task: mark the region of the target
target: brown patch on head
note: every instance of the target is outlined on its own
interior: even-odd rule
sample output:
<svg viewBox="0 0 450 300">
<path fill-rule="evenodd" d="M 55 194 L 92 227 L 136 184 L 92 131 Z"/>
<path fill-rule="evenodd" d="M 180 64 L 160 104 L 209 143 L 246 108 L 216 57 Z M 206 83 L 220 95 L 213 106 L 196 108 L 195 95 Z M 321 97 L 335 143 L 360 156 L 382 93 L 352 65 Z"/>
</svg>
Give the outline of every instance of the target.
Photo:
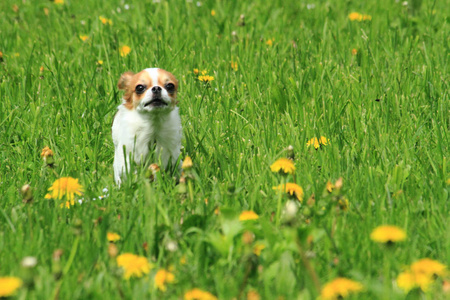
<svg viewBox="0 0 450 300">
<path fill-rule="evenodd" d="M 158 83 L 161 87 L 165 87 L 168 83 L 171 83 L 175 85 L 175 89 L 172 91 L 167 90 L 170 96 L 174 101 L 172 101 L 173 105 L 175 105 L 179 102 L 176 100 L 178 88 L 178 82 L 174 75 L 171 73 L 167 71 L 162 69 L 158 69 Z"/>
<path fill-rule="evenodd" d="M 131 79 L 134 74 L 134 73 L 130 71 L 126 71 L 128 72 L 123 73 L 119 79 L 118 84 L 119 91 L 120 90 L 124 90 L 128 86 Z"/>
<path fill-rule="evenodd" d="M 118 86 L 120 90 L 125 90 L 123 98 L 125 101 L 125 106 L 129 109 L 133 109 L 137 104 L 142 97 L 144 97 L 144 94 L 139 95 L 134 92 L 137 85 L 143 85 L 147 88 L 153 86 L 152 80 L 148 74 L 145 70 L 135 74 L 132 72 L 125 72 L 119 80 Z"/>
</svg>

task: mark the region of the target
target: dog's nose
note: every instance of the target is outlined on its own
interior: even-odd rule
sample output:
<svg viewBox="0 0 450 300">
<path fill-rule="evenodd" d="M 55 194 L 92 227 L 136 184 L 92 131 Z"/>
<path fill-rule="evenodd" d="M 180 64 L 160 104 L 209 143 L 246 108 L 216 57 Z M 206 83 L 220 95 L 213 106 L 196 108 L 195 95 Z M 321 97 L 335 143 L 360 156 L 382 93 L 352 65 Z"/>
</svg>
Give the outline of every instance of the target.
<svg viewBox="0 0 450 300">
<path fill-rule="evenodd" d="M 162 89 L 160 86 L 155 86 L 151 88 L 151 90 L 152 92 L 157 94 L 161 93 Z"/>
</svg>

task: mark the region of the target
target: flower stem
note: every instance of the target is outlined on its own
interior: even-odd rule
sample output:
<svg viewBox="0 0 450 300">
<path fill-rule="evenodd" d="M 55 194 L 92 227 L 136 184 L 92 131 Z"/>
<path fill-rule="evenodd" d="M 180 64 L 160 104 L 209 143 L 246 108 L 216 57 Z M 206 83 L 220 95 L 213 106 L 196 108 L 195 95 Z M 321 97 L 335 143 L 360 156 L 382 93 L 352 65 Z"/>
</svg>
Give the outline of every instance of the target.
<svg viewBox="0 0 450 300">
<path fill-rule="evenodd" d="M 391 268 L 390 249 L 385 249 L 384 262 L 383 270 L 384 274 L 384 299 L 390 299 L 391 297 L 391 275 L 390 277 Z"/>
<path fill-rule="evenodd" d="M 281 185 L 281 189 L 279 192 L 277 205 L 276 222 L 276 226 L 279 226 L 280 223 L 281 213 L 282 200 L 285 188 L 285 179 L 286 178 L 282 177 Z"/>
<path fill-rule="evenodd" d="M 190 179 L 188 179 L 188 186 L 190 199 L 191 203 L 193 203 L 194 195 L 193 187 L 192 182 L 192 180 Z"/>
<path fill-rule="evenodd" d="M 74 242 L 70 253 L 69 258 L 63 270 L 63 272 L 61 278 L 57 283 L 52 295 L 51 299 L 55 299 L 55 300 L 59 298 L 59 293 L 62 283 L 64 277 L 68 272 L 72 263 L 73 263 L 78 247 L 79 241 L 79 235 L 77 235 Z"/>
<path fill-rule="evenodd" d="M 297 238 L 297 245 L 299 252 L 301 258 L 304 265 L 312 280 L 317 293 L 320 294 L 320 283 L 317 274 L 304 252 L 300 241 L 298 237 Z"/>
</svg>

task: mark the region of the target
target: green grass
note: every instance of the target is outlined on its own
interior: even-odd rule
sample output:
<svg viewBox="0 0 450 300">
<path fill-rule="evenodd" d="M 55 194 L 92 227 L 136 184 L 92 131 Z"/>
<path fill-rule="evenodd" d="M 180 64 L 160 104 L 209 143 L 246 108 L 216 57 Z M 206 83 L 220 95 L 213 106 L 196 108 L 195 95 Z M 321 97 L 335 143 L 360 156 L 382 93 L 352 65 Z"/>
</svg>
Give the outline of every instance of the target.
<svg viewBox="0 0 450 300">
<path fill-rule="evenodd" d="M 319 295 L 311 274 L 316 273 L 321 286 L 340 275 L 361 282 L 366 289 L 354 299 L 405 299 L 406 295 L 391 282 L 407 265 L 426 256 L 450 265 L 449 210 L 449 130 L 450 126 L 449 75 L 449 1 L 410 1 L 408 7 L 394 1 L 315 1 L 313 10 L 297 1 L 203 1 L 201 6 L 185 1 L 128 1 L 128 11 L 122 1 L 68 1 L 59 6 L 49 1 L 23 1 L 3 0 L 0 5 L 0 50 L 3 54 L 0 70 L 0 276 L 28 276 L 20 264 L 24 256 L 36 256 L 38 263 L 31 273 L 33 285 L 24 285 L 17 294 L 18 299 L 99 299 L 180 299 L 186 291 L 197 287 L 215 294 L 219 299 L 245 299 L 248 290 L 257 290 L 262 299 L 314 299 Z M 119 188 L 113 184 L 111 124 L 121 97 L 116 85 L 121 73 L 130 70 L 137 71 L 149 67 L 160 67 L 171 71 L 180 81 L 179 103 L 183 127 L 183 156 L 190 155 L 194 164 L 193 192 L 183 193 L 169 174 L 163 174 L 155 183 L 148 183 L 141 168 Z M 294 222 L 276 219 L 279 196 L 272 188 L 280 183 L 281 177 L 270 172 L 270 164 L 287 155 L 284 149 L 291 144 L 295 150 L 296 182 L 304 188 L 305 198 Z M 123 281 L 114 259 L 109 258 L 106 232 L 120 233 L 119 253 L 129 252 L 146 256 L 155 266 L 147 276 Z M 60 210 L 58 201 L 43 199 L 55 179 L 67 176 L 78 178 L 85 189 L 84 199 L 97 198 L 107 186 L 109 197 Z M 387 250 L 369 239 L 372 229 L 383 224 L 394 224 L 407 231 L 407 240 Z M 153 287 L 156 270 L 172 267 L 176 280 L 164 294 Z M 46 167 L 39 154 L 46 145 L 55 152 L 56 167 Z M 28 182 L 33 188 L 34 202 L 23 204 L 19 189 Z M 305 144 L 313 136 L 330 138 L 330 144 L 317 150 Z M 323 192 L 327 183 L 343 177 L 343 188 L 331 196 Z M 257 221 L 241 223 L 237 218 L 243 210 L 254 210 L 260 217 Z M 206 71 L 216 79 L 205 86 L 193 73 L 194 68 Z M 445 299 L 439 280 L 426 295 L 429 299 Z M 346 197 L 350 204 L 347 211 L 335 210 L 334 197 Z M 371 21 L 349 21 L 348 14 L 354 11 L 373 16 Z M 267 246 L 258 257 L 251 253 L 255 242 Z M 119 56 L 119 48 L 127 44 L 133 51 L 126 57 Z M 51 257 L 56 249 L 64 250 L 59 263 Z M 250 245 L 244 244 L 247 230 L 255 236 Z M 113 20 L 111 26 L 100 23 L 99 15 Z M 166 245 L 175 241 L 178 250 L 170 252 Z M 316 203 L 310 207 L 305 202 L 314 195 Z M 240 15 L 245 14 L 245 26 L 239 26 Z M 239 63 L 237 72 L 231 68 L 231 61 Z M 79 35 L 88 35 L 88 41 L 81 41 Z M 274 38 L 272 47 L 265 42 Z M 63 269 L 62 277 L 54 276 Z"/>
</svg>

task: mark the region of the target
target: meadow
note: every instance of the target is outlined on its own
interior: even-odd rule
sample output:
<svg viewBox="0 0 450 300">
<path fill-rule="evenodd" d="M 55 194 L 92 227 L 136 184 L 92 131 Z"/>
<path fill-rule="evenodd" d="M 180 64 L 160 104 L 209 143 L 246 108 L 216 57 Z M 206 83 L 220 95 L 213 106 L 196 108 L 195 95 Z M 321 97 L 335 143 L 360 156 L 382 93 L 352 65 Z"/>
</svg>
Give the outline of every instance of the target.
<svg viewBox="0 0 450 300">
<path fill-rule="evenodd" d="M 1 0 L 0 11 L 0 296 L 15 299 L 250 299 L 449 299 L 450 230 L 449 217 L 450 166 L 449 31 L 448 0 L 378 1 L 211 1 L 147 1 Z M 183 128 L 182 158 L 193 166 L 185 164 L 182 179 L 169 172 L 148 172 L 152 157 L 119 187 L 114 184 L 112 167 L 114 147 L 111 137 L 111 123 L 122 96 L 116 85 L 121 73 L 130 70 L 136 72 L 148 67 L 160 67 L 173 73 L 180 80 L 179 104 Z M 66 205 L 70 192 L 61 199 L 48 190 L 59 180 L 71 177 L 74 201 Z M 374 230 L 385 225 L 396 226 L 374 235 Z M 285 193 L 288 183 L 296 185 Z"/>
</svg>

